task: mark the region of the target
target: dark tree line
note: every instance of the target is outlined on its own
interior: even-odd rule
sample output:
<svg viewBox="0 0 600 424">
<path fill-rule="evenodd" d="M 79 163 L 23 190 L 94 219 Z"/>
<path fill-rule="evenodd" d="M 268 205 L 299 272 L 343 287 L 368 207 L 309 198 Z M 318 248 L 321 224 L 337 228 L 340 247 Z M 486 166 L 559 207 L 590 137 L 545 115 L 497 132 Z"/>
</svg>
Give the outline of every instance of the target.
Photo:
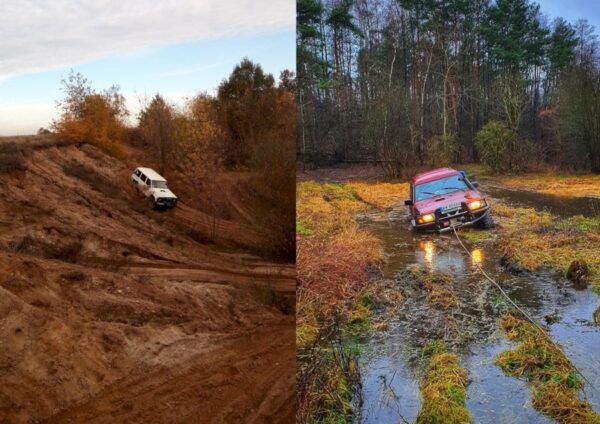
<svg viewBox="0 0 600 424">
<path fill-rule="evenodd" d="M 591 169 L 600 173 L 600 86 L 597 39 L 591 26 L 584 19 L 571 24 L 560 18 L 551 21 L 542 14 L 538 5 L 527 0 L 316 0 L 297 0 L 297 49 L 298 121 L 297 156 L 307 164 L 363 160 L 382 162 L 390 175 L 399 175 L 410 167 L 482 160 L 500 162 L 499 170 L 516 171 L 544 163 L 571 169 Z M 492 130 L 476 136 L 487 125 L 493 125 Z"/>
</svg>

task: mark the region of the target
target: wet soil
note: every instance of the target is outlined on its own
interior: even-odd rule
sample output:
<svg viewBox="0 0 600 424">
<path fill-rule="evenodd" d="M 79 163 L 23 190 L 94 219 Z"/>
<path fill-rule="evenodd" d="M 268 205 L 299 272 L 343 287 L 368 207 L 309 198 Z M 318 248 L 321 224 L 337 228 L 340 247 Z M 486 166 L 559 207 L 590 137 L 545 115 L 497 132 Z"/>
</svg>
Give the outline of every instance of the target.
<svg viewBox="0 0 600 424">
<path fill-rule="evenodd" d="M 600 388 L 600 358 L 596 355 L 600 348 L 600 328 L 594 325 L 592 316 L 598 302 L 597 296 L 590 290 L 576 290 L 563 276 L 551 271 L 510 273 L 501 263 L 500 247 L 496 242 L 466 243 L 471 252 L 471 258 L 462 249 L 453 234 L 416 234 L 410 231 L 405 206 L 397 205 L 389 210 L 370 212 L 360 217 L 361 225 L 383 241 L 387 262 L 382 272 L 388 284 L 394 284 L 405 293 L 406 300 L 397 315 L 389 321 L 389 331 L 372 333 L 364 338 L 361 347 L 362 356 L 361 371 L 363 383 L 359 422 L 367 423 L 414 422 L 421 404 L 419 389 L 420 369 L 419 350 L 431 338 L 442 338 L 461 358 L 461 365 L 468 370 L 470 378 L 467 405 L 475 423 L 542 423 L 553 422 L 532 408 L 530 387 L 525 382 L 505 375 L 495 363 L 496 355 L 512 346 L 498 327 L 498 318 L 508 307 L 493 287 L 476 270 L 476 262 L 507 291 L 513 300 L 541 322 L 551 318 L 557 321 L 550 325 L 551 336 L 560 343 L 571 360 L 595 386 Z M 482 184 L 482 190 L 499 202 L 545 210 L 563 216 L 597 214 L 587 198 L 569 199 L 554 196 L 518 191 Z M 407 267 L 416 265 L 430 271 L 448 273 L 454 280 L 453 290 L 458 300 L 458 307 L 448 310 L 445 315 L 428 305 L 423 295 L 419 295 L 406 272 Z M 588 386 L 584 394 L 596 411 L 600 411 L 600 393 Z M 481 231 L 476 229 L 464 229 L 461 233 L 468 231 Z"/>
</svg>

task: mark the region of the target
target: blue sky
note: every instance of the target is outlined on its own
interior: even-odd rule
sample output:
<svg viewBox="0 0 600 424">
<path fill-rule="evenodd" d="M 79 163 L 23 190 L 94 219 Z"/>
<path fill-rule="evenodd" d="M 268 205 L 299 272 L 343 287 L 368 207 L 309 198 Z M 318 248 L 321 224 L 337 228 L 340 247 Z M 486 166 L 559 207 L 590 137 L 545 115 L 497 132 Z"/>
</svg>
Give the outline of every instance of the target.
<svg viewBox="0 0 600 424">
<path fill-rule="evenodd" d="M 600 26 L 600 2 L 596 0 L 536 0 L 540 5 L 541 11 L 546 14 L 552 19 L 556 17 L 562 17 L 571 23 L 573 23 L 580 18 L 587 19 L 589 23 L 595 26 L 597 31 Z"/>
<path fill-rule="evenodd" d="M 172 102 L 182 105 L 183 99 L 201 91 L 212 92 L 242 58 L 246 57 L 261 64 L 266 71 L 277 76 L 282 69 L 295 69 L 295 0 L 283 0 L 275 3 L 268 0 L 173 0 L 168 3 L 145 0 L 133 0 L 125 4 L 139 6 L 134 12 L 121 6 L 121 0 L 93 0 L 77 3 L 67 0 L 53 0 L 49 9 L 42 0 L 3 0 L 0 6 L 0 26 L 7 35 L 0 44 L 0 56 L 9 59 L 0 61 L 0 135 L 32 134 L 40 127 L 47 127 L 56 115 L 55 101 L 62 98 L 60 80 L 72 69 L 90 79 L 94 88 L 99 91 L 117 83 L 126 97 L 128 107 L 134 117 L 139 109 L 139 99 L 159 92 Z"/>
</svg>

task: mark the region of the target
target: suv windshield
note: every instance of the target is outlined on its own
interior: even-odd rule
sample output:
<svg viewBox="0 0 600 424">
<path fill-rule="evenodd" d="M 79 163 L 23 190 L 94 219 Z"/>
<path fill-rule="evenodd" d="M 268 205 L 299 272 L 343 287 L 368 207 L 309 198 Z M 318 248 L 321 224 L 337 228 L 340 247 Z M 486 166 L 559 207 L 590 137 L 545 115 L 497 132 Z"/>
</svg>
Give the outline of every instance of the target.
<svg viewBox="0 0 600 424">
<path fill-rule="evenodd" d="M 161 188 L 165 189 L 168 188 L 167 185 L 168 184 L 164 181 L 152 181 L 152 187 L 155 188 Z"/>
<path fill-rule="evenodd" d="M 457 174 L 452 176 L 436 180 L 421 184 L 415 186 L 415 198 L 417 202 L 434 196 L 446 194 L 455 191 L 467 189 L 468 187 L 462 179 L 463 177 L 459 174 Z"/>
</svg>

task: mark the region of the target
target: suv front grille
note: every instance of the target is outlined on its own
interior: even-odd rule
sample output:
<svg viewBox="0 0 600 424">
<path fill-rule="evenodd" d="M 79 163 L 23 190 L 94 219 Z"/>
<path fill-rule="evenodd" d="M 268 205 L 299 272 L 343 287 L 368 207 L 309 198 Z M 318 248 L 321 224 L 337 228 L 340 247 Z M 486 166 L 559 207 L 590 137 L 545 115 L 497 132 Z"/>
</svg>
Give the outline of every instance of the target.
<svg viewBox="0 0 600 424">
<path fill-rule="evenodd" d="M 449 204 L 442 209 L 442 212 L 448 212 L 453 211 L 456 209 L 460 209 L 461 207 L 462 206 L 460 202 L 457 202 Z"/>
</svg>

